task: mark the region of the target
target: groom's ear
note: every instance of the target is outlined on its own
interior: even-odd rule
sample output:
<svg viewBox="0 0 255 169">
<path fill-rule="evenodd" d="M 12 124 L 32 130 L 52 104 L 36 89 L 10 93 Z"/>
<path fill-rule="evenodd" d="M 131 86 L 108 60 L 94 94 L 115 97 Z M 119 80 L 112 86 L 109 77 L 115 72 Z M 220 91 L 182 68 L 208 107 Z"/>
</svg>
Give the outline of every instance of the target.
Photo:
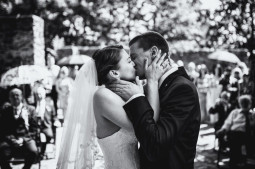
<svg viewBox="0 0 255 169">
<path fill-rule="evenodd" d="M 114 78 L 119 78 L 120 76 L 120 75 L 119 71 L 115 70 L 110 70 L 109 73 L 110 76 Z"/>
<path fill-rule="evenodd" d="M 158 51 L 158 47 L 155 46 L 151 47 L 150 52 L 150 53 L 152 60 L 157 56 L 159 49 Z"/>
</svg>

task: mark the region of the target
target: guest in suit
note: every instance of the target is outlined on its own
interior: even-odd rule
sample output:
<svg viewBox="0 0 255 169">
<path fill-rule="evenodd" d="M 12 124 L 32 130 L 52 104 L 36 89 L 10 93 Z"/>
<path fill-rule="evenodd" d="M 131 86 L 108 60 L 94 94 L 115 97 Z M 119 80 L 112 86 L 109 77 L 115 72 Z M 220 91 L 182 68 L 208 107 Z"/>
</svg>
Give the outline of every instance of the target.
<svg viewBox="0 0 255 169">
<path fill-rule="evenodd" d="M 230 102 L 229 104 L 230 93 L 223 91 L 220 96 L 220 98 L 218 98 L 214 106 L 212 106 L 209 110 L 209 114 L 211 114 L 216 115 L 217 119 L 214 123 L 214 128 L 216 133 L 221 127 L 222 127 L 225 121 L 225 120 L 228 116 L 232 109 Z M 216 135 L 216 139 L 215 139 L 219 144 L 223 151 L 226 148 L 227 144 L 223 136 L 220 136 Z M 221 151 L 220 149 L 219 151 Z"/>
<path fill-rule="evenodd" d="M 219 81 L 219 85 L 222 85 L 222 91 L 230 91 L 228 90 L 230 83 L 230 81 L 231 69 L 232 71 L 231 67 L 227 67 L 224 71 L 224 72 L 222 76 Z"/>
<path fill-rule="evenodd" d="M 232 110 L 231 105 L 229 102 L 230 94 L 229 92 L 223 91 L 221 94 L 219 100 L 218 98 L 214 106 L 209 109 L 209 113 L 212 114 L 216 114 L 218 115 L 218 119 L 216 123 L 215 121 L 214 127 L 215 131 L 219 130 L 222 126 L 223 125 L 225 120 L 231 111 Z"/>
<path fill-rule="evenodd" d="M 45 152 L 46 148 L 46 144 L 50 142 L 54 137 L 54 133 L 53 129 L 55 121 L 57 121 L 56 110 L 55 112 L 54 105 L 51 99 L 49 98 L 46 99 L 46 90 L 42 87 L 38 87 L 35 93 L 36 103 L 36 107 L 35 112 L 36 110 L 36 115 L 40 123 L 41 132 L 46 138 L 45 142 L 42 143 L 41 151 L 41 155 L 43 156 Z"/>
<path fill-rule="evenodd" d="M 239 96 L 242 95 L 250 95 L 254 92 L 251 90 L 255 89 L 253 87 L 253 83 L 248 79 L 250 78 L 248 74 L 244 74 L 243 77 L 243 79 L 239 85 L 240 85 L 239 88 Z"/>
<path fill-rule="evenodd" d="M 194 160 L 196 152 L 196 146 L 200 125 L 201 116 L 197 90 L 195 86 L 187 74 L 183 67 L 174 67 L 169 70 L 157 81 L 154 82 L 159 88 L 159 92 L 160 110 L 158 122 L 153 121 L 153 116 L 154 112 L 146 97 L 142 93 L 142 91 L 138 85 L 120 80 L 117 81 L 108 87 L 122 97 L 126 102 L 124 108 L 129 118 L 133 124 L 136 136 L 140 144 L 140 157 L 141 169 L 190 169 L 194 168 Z M 140 78 L 144 79 L 146 76 L 145 63 L 150 64 L 160 50 L 164 53 L 169 53 L 169 48 L 167 42 L 161 35 L 155 32 L 147 32 L 132 39 L 129 44 L 130 48 L 130 54 L 131 58 L 135 64 L 136 71 Z M 153 72 L 152 70 L 149 75 L 152 76 Z"/>
<path fill-rule="evenodd" d="M 35 139 L 36 135 L 37 125 L 34 107 L 27 105 L 23 103 L 22 90 L 15 88 L 10 91 L 9 96 L 10 104 L 5 104 L 1 110 L 0 123 L 0 165 L 2 169 L 11 169 L 9 162 L 12 156 L 12 153 L 19 152 L 25 153 L 25 164 L 23 169 L 29 169 L 35 161 L 37 154 L 37 149 Z"/>
</svg>

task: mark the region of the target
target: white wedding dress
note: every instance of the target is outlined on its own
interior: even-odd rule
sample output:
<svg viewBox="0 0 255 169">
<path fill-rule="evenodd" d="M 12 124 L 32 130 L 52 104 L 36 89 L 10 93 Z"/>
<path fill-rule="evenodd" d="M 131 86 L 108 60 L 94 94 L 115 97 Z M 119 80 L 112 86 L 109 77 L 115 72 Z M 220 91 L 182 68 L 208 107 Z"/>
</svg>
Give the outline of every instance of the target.
<svg viewBox="0 0 255 169">
<path fill-rule="evenodd" d="M 139 169 L 140 167 L 138 151 L 138 142 L 135 136 L 134 132 L 128 131 L 122 128 L 119 131 L 110 136 L 101 139 L 97 139 L 100 146 L 104 156 L 104 168 L 107 169 Z"/>
<path fill-rule="evenodd" d="M 139 169 L 138 142 L 135 136 L 134 132 L 130 132 L 126 130 L 122 129 L 112 135 L 102 139 L 96 139 L 96 123 L 94 115 L 93 101 L 94 93 L 98 90 L 97 81 L 97 74 L 94 60 L 89 57 L 87 57 L 84 64 L 77 75 L 70 94 L 69 103 L 63 127 L 63 132 L 58 161 L 57 164 L 57 169 L 96 169 L 100 168 L 109 169 Z M 97 160 L 101 161 L 105 165 L 99 167 L 95 164 Z M 103 157 L 101 156 L 100 152 L 102 149 Z M 101 150 L 97 149 L 100 144 Z"/>
</svg>

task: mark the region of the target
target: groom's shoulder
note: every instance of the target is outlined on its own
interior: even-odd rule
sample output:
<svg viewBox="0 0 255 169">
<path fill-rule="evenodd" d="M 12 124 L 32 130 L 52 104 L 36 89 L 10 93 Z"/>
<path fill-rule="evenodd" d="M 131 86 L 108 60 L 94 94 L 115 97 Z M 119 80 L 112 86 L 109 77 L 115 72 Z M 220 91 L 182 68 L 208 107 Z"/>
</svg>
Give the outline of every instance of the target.
<svg viewBox="0 0 255 169">
<path fill-rule="evenodd" d="M 172 83 L 171 88 L 170 86 L 169 90 L 174 90 L 174 91 L 178 90 L 185 91 L 183 90 L 192 92 L 196 93 L 197 91 L 195 84 L 191 81 L 185 77 L 181 76 L 178 76 Z"/>
<path fill-rule="evenodd" d="M 193 86 L 194 85 L 193 82 L 192 82 L 188 79 L 187 78 L 182 76 L 178 76 L 173 82 L 174 85 L 186 87 L 184 86 Z"/>
</svg>

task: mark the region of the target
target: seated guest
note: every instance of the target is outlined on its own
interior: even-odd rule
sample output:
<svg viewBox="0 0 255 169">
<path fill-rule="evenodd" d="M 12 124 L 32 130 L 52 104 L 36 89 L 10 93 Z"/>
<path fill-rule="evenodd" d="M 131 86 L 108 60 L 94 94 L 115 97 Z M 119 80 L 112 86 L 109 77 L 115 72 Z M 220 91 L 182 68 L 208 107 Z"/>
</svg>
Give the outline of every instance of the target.
<svg viewBox="0 0 255 169">
<path fill-rule="evenodd" d="M 239 91 L 239 95 L 243 95 L 246 94 L 251 95 L 252 93 L 253 85 L 252 81 L 249 80 L 249 76 L 248 74 L 244 74 L 243 77 L 243 79 L 241 83 L 240 84 Z"/>
<path fill-rule="evenodd" d="M 49 143 L 54 136 L 53 131 L 53 124 L 56 122 L 57 118 L 53 103 L 53 101 L 48 98 L 48 100 L 46 100 L 46 90 L 42 87 L 38 87 L 35 93 L 36 103 L 36 114 L 41 123 L 40 125 L 41 131 L 44 135 L 46 138 L 46 142 L 42 143 L 41 152 L 42 155 L 44 155 L 46 148 L 46 144 Z"/>
<path fill-rule="evenodd" d="M 217 114 L 218 116 L 218 118 L 217 123 L 216 121 L 214 125 L 215 131 L 216 131 L 220 129 L 224 123 L 225 120 L 228 116 L 231 110 L 231 106 L 229 102 L 230 94 L 228 92 L 224 91 L 221 94 L 219 100 L 218 98 L 214 106 L 209 109 L 209 113 L 212 114 Z"/>
<path fill-rule="evenodd" d="M 242 145 L 244 145 L 248 146 L 248 143 L 250 139 L 252 129 L 254 128 L 255 113 L 251 110 L 251 97 L 248 95 L 241 95 L 239 99 L 239 103 L 240 109 L 236 109 L 231 112 L 225 121 L 224 124 L 221 129 L 217 131 L 217 134 L 220 135 L 225 133 L 225 135 L 227 131 L 228 133 L 230 152 L 230 163 L 231 167 L 233 167 L 237 165 L 235 164 L 240 164 L 242 159 L 242 150 L 241 152 Z M 246 151 L 248 150 L 249 151 L 246 146 Z"/>
<path fill-rule="evenodd" d="M 18 152 L 24 152 L 25 162 L 23 169 L 30 169 L 33 163 L 35 162 L 37 154 L 37 150 L 36 143 L 34 139 L 36 136 L 37 125 L 35 113 L 35 109 L 31 106 L 24 104 L 23 101 L 22 90 L 15 88 L 10 91 L 9 96 L 10 104 L 5 104 L 1 110 L 0 123 L 0 165 L 2 169 L 11 169 L 9 161 L 12 157 L 13 153 Z"/>
</svg>

